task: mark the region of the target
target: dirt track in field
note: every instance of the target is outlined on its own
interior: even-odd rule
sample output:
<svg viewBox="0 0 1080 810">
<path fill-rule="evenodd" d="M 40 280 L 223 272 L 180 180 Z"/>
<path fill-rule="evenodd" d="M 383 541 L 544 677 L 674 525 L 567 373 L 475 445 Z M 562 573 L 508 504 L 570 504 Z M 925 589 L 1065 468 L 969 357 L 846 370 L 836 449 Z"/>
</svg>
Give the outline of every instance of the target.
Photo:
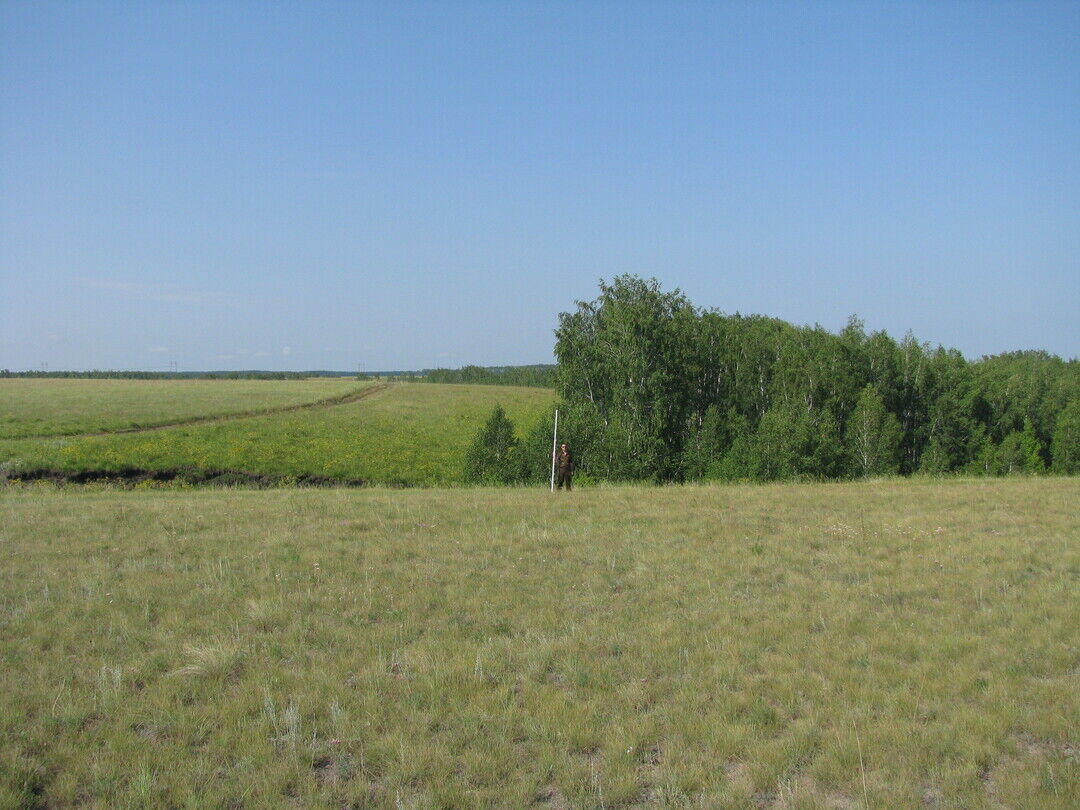
<svg viewBox="0 0 1080 810">
<path fill-rule="evenodd" d="M 15 437 L 20 440 L 31 439 L 76 438 L 83 437 L 106 436 L 154 431 L 183 426 L 206 424 L 320 408 L 334 407 L 351 403 L 361 400 L 390 388 L 392 383 L 377 383 L 342 395 L 293 405 L 190 418 L 162 423 L 111 430 L 77 433 L 56 433 L 27 435 Z"/>
</svg>

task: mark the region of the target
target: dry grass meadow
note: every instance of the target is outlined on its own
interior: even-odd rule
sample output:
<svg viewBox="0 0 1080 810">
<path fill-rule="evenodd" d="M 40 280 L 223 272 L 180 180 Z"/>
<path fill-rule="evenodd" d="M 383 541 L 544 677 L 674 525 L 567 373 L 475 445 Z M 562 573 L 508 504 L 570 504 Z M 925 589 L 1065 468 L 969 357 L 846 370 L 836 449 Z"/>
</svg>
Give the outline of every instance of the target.
<svg viewBox="0 0 1080 810">
<path fill-rule="evenodd" d="M 554 496 L 538 490 L 226 490 L 126 491 L 20 486 L 0 488 L 0 807 L 502 807 L 550 809 L 634 807 L 833 808 L 1076 808 L 1080 802 L 1080 480 L 995 479 L 772 486 L 603 487 Z"/>
</svg>

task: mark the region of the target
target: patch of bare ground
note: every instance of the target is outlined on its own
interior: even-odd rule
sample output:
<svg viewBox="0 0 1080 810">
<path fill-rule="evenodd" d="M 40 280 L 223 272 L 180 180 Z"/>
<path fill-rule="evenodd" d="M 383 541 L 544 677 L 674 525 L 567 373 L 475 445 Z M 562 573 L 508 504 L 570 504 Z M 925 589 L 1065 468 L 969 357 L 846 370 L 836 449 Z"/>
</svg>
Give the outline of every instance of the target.
<svg viewBox="0 0 1080 810">
<path fill-rule="evenodd" d="M 313 772 L 316 782 L 321 786 L 331 786 L 336 785 L 348 777 L 350 770 L 350 764 L 347 757 L 325 755 L 314 758 L 312 765 Z"/>
<path fill-rule="evenodd" d="M 748 766 L 745 762 L 732 760 L 724 764 L 724 770 L 725 776 L 728 781 L 735 789 L 748 794 L 752 792 L 754 784 L 753 779 Z"/>
<path fill-rule="evenodd" d="M 938 788 L 930 786 L 926 786 L 922 789 L 921 796 L 922 804 L 926 807 L 932 808 L 940 806 L 944 799 L 944 793 Z"/>
<path fill-rule="evenodd" d="M 553 785 L 548 785 L 541 789 L 537 794 L 535 800 L 535 804 L 548 810 L 571 810 L 571 805 L 559 788 Z"/>
<path fill-rule="evenodd" d="M 832 810 L 855 810 L 863 806 L 860 802 L 839 792 L 826 790 L 819 786 L 812 776 L 800 774 L 791 779 L 777 783 L 775 791 L 754 794 L 755 805 L 766 810 L 787 810 L 808 805 L 818 806 Z"/>
<path fill-rule="evenodd" d="M 662 755 L 661 748 L 657 745 L 652 745 L 642 751 L 636 771 L 638 782 L 645 786 L 637 797 L 629 806 L 631 809 L 651 807 L 659 803 L 662 797 L 662 791 L 657 785 Z"/>
<path fill-rule="evenodd" d="M 809 774 L 798 773 L 788 778 L 780 780 L 771 789 L 756 789 L 749 765 L 740 761 L 730 761 L 724 765 L 725 776 L 735 790 L 749 797 L 755 807 L 764 810 L 779 810 L 807 806 L 816 806 L 833 810 L 856 810 L 862 806 L 860 801 L 837 791 L 824 788 Z"/>
</svg>

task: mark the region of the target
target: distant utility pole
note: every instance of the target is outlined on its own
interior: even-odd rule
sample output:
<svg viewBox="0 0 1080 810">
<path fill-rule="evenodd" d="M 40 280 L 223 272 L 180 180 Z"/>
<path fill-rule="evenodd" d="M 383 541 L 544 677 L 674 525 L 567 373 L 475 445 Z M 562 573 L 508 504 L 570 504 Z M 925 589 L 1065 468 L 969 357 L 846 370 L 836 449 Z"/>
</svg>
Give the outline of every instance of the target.
<svg viewBox="0 0 1080 810">
<path fill-rule="evenodd" d="M 555 418 L 553 436 L 552 465 L 551 463 L 551 492 L 554 493 L 555 489 L 555 474 L 556 456 L 557 440 L 558 418 L 559 412 L 557 408 L 555 411 Z"/>
</svg>

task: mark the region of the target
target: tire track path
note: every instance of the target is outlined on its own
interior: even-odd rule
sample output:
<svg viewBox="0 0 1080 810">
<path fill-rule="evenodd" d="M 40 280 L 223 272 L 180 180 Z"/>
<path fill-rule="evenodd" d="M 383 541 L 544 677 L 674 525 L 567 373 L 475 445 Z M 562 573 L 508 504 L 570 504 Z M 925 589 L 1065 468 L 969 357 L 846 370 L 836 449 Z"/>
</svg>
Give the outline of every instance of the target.
<svg viewBox="0 0 1080 810">
<path fill-rule="evenodd" d="M 341 395 L 292 405 L 204 416 L 193 417 L 161 423 L 108 430 L 86 432 L 34 434 L 14 437 L 10 440 L 23 440 L 98 437 L 157 431 L 177 427 L 217 423 L 255 417 L 259 417 L 314 409 L 335 407 L 359 401 L 391 388 L 392 383 L 377 383 Z"/>
</svg>

